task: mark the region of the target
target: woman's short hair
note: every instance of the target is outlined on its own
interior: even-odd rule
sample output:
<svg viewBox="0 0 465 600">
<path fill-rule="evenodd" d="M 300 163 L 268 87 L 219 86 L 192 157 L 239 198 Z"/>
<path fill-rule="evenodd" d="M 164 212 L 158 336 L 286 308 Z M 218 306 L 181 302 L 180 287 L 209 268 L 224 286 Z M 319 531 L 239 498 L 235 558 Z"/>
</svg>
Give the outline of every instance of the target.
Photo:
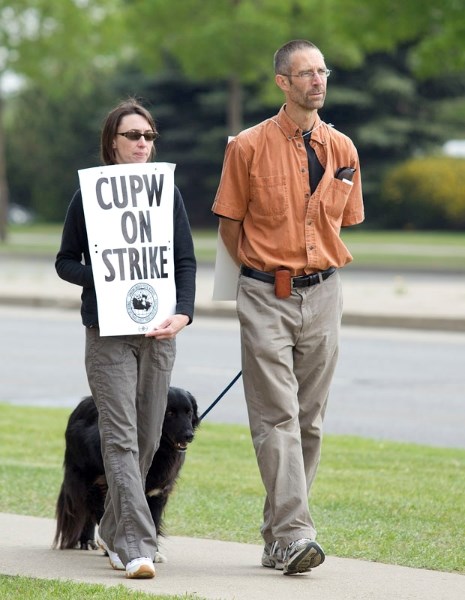
<svg viewBox="0 0 465 600">
<path fill-rule="evenodd" d="M 100 148 L 100 153 L 101 159 L 104 165 L 110 165 L 115 164 L 115 152 L 113 146 L 114 139 L 117 133 L 122 118 L 128 115 L 137 114 L 145 118 L 154 132 L 158 133 L 156 127 L 153 117 L 148 110 L 144 107 L 133 97 L 123 101 L 110 111 L 105 119 L 101 133 Z M 155 143 L 152 148 L 152 152 L 150 156 L 150 161 L 155 157 Z"/>
</svg>

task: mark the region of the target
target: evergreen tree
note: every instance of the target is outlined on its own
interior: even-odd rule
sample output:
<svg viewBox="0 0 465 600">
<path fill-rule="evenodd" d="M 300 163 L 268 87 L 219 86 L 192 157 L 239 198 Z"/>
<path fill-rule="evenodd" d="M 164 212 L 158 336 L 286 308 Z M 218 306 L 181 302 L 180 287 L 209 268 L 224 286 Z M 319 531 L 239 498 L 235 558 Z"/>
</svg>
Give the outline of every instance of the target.
<svg viewBox="0 0 465 600">
<path fill-rule="evenodd" d="M 328 84 L 329 89 L 323 113 L 324 118 L 353 139 L 359 152 L 362 172 L 364 196 L 367 210 L 366 224 L 370 226 L 392 226 L 388 207 L 384 204 L 380 192 L 385 175 L 395 165 L 413 156 L 440 152 L 443 144 L 452 137 L 456 137 L 458 128 L 465 132 L 465 73 L 450 74 L 425 80 L 416 79 L 409 66 L 409 47 L 403 47 L 392 53 L 378 53 L 368 56 L 362 67 L 348 71 L 334 70 Z"/>
</svg>

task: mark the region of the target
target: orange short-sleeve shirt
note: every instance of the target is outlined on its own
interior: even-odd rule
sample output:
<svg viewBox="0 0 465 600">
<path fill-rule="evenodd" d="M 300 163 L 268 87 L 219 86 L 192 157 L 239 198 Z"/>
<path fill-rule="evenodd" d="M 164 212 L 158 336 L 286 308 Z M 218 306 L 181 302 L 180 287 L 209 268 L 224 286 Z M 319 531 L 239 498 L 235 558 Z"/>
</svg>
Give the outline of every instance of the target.
<svg viewBox="0 0 465 600">
<path fill-rule="evenodd" d="M 220 182 L 212 209 L 216 215 L 243 222 L 238 255 L 243 264 L 264 271 L 272 271 L 283 266 L 291 270 L 292 276 L 324 270 L 331 266 L 342 267 L 353 259 L 340 237 L 340 227 L 361 223 L 364 217 L 359 160 L 355 146 L 349 138 L 317 118 L 311 137 L 311 144 L 325 172 L 313 195 L 310 189 L 308 160 L 301 129 L 288 117 L 283 106 L 278 115 L 240 133 L 227 144 Z M 341 167 L 356 168 L 352 184 L 335 178 L 336 170 Z"/>
</svg>

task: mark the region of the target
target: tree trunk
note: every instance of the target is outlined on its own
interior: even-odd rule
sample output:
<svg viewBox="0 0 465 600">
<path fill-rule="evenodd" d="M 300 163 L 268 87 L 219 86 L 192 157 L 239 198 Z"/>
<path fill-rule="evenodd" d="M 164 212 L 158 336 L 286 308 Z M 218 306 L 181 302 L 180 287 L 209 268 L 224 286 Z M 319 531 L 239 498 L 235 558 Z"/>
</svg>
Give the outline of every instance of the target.
<svg viewBox="0 0 465 600">
<path fill-rule="evenodd" d="M 228 104 L 227 108 L 228 112 L 227 116 L 228 134 L 231 135 L 235 135 L 243 129 L 243 109 L 242 102 L 243 94 L 242 85 L 239 79 L 236 75 L 230 75 L 228 82 Z"/>
<path fill-rule="evenodd" d="M 5 145 L 3 122 L 3 99 L 0 92 L 0 242 L 5 242 L 7 235 L 8 213 L 8 206 L 9 202 L 8 197 L 8 186 L 6 172 Z"/>
</svg>

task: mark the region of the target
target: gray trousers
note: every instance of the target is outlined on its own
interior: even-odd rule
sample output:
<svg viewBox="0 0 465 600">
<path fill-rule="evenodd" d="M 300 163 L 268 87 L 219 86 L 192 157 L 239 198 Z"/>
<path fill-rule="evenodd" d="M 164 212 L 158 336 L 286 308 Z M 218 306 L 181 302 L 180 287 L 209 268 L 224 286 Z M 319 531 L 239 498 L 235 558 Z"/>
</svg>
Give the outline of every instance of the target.
<svg viewBox="0 0 465 600">
<path fill-rule="evenodd" d="M 89 385 L 98 409 L 98 420 L 103 459 L 108 486 L 104 515 L 99 526 L 99 534 L 112 551 L 116 551 L 125 565 L 136 557 L 148 557 L 154 559 L 157 548 L 157 534 L 145 496 L 145 482 L 147 473 L 159 444 L 167 401 L 167 397 L 176 351 L 175 340 L 156 340 L 137 335 L 100 337 L 99 328 L 87 328 L 85 362 Z"/>
<path fill-rule="evenodd" d="M 324 282 L 311 287 L 294 289 L 288 299 L 276 299 L 272 285 L 240 275 L 237 298 L 237 310 L 241 328 L 241 341 L 243 381 L 251 432 L 259 469 L 266 492 L 261 532 L 266 544 L 278 539 L 282 548 L 302 537 L 316 539 L 316 530 L 309 510 L 308 495 L 319 465 L 322 437 L 322 427 L 330 385 L 337 361 L 342 305 L 342 294 L 340 278 L 337 272 Z"/>
</svg>

